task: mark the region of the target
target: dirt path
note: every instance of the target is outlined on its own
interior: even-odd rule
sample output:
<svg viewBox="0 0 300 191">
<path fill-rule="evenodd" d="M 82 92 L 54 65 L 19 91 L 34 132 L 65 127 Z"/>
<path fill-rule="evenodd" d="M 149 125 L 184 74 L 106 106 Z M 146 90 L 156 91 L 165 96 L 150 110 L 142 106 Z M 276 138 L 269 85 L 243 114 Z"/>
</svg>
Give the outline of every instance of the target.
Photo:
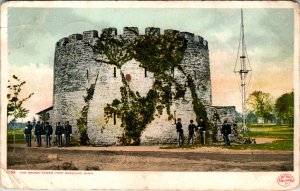
<svg viewBox="0 0 300 191">
<path fill-rule="evenodd" d="M 49 148 L 27 148 L 22 145 L 18 145 L 16 149 L 15 158 L 12 154 L 12 148 L 9 144 L 8 149 L 8 168 L 13 169 L 35 169 L 44 170 L 48 169 L 56 170 L 76 168 L 80 170 L 95 169 L 103 170 L 154 171 L 282 171 L 293 170 L 293 153 L 288 151 L 267 151 L 245 150 L 230 150 L 220 147 L 179 148 L 171 149 L 162 149 L 158 146 L 117 147 L 77 147 L 59 148 L 55 147 Z M 55 159 L 48 159 L 50 154 Z M 55 158 L 57 153 L 57 160 Z"/>
<path fill-rule="evenodd" d="M 274 141 L 278 140 L 282 140 L 281 139 L 269 138 L 255 138 L 256 142 L 256 144 L 271 143 Z"/>
</svg>

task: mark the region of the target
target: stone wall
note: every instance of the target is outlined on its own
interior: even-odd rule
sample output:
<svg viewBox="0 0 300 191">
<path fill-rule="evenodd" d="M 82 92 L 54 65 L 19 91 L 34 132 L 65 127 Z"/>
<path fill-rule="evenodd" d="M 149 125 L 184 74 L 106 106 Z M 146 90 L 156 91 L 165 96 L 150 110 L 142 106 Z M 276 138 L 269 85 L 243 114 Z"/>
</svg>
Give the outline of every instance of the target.
<svg viewBox="0 0 300 191">
<path fill-rule="evenodd" d="M 103 145 L 107 145 L 120 144 L 118 140 L 124 131 L 119 118 L 104 119 L 104 107 L 115 99 L 121 99 L 120 88 L 122 85 L 122 79 L 120 75 L 120 70 L 126 75 L 130 75 L 131 79 L 128 83 L 131 90 L 145 96 L 151 87 L 154 81 L 154 75 L 141 66 L 139 62 L 133 59 L 128 61 L 119 68 L 104 62 L 95 60 L 107 60 L 106 56 L 101 54 L 95 54 L 90 46 L 94 44 L 99 40 L 98 32 L 94 30 L 87 31 L 82 34 L 74 34 L 60 40 L 56 44 L 54 67 L 54 100 L 52 125 L 55 127 L 56 122 L 62 122 L 69 121 L 73 128 L 74 138 L 78 139 L 79 135 L 77 125 L 77 119 L 81 116 L 81 111 L 85 104 L 84 98 L 87 94 L 87 90 L 92 83 L 96 83 L 94 94 L 89 103 L 89 109 L 87 119 L 87 125 L 88 135 L 92 144 Z M 184 73 L 192 77 L 196 86 L 196 93 L 206 107 L 208 114 L 210 114 L 211 98 L 211 87 L 209 57 L 208 44 L 202 37 L 186 32 L 181 32 L 173 30 L 165 30 L 164 33 L 178 33 L 187 40 L 187 45 L 181 65 Z M 169 119 L 165 109 L 161 116 L 156 115 L 155 119 L 147 126 L 141 136 L 141 144 L 154 144 L 172 143 L 176 141 L 175 119 Z M 188 124 L 190 119 L 196 120 L 196 116 L 193 110 L 192 96 L 190 91 L 187 87 L 185 97 L 175 101 L 171 107 L 171 113 L 176 118 L 181 118 L 186 134 Z M 118 39 L 122 38 L 126 41 L 131 42 L 140 37 L 138 28 L 134 27 L 124 27 L 124 33 L 118 36 L 116 28 L 107 28 L 102 30 L 102 35 L 107 35 L 113 38 Z M 179 70 L 174 69 L 174 78 L 180 84 L 186 84 L 187 80 L 185 75 Z M 150 27 L 145 29 L 145 35 L 161 35 L 159 28 Z M 96 82 L 97 73 L 98 77 Z"/>
</svg>

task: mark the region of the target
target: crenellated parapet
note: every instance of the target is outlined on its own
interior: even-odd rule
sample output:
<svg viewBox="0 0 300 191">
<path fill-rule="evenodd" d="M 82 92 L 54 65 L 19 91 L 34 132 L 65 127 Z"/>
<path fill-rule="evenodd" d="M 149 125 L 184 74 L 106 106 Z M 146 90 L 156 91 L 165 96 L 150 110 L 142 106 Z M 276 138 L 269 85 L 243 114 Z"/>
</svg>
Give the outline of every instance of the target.
<svg viewBox="0 0 300 191">
<path fill-rule="evenodd" d="M 201 48 L 208 49 L 208 45 L 207 41 L 202 38 L 202 37 L 189 32 L 181 32 L 177 30 L 169 29 L 165 29 L 163 34 L 161 34 L 161 29 L 159 28 L 153 27 L 149 27 L 145 28 L 145 33 L 143 34 L 139 34 L 139 29 L 136 27 L 124 27 L 123 30 L 123 34 L 118 35 L 117 30 L 116 28 L 111 27 L 107 28 L 101 29 L 103 30 L 99 34 L 97 30 L 84 31 L 83 34 L 73 34 L 68 37 L 65 37 L 59 40 L 56 44 L 58 46 L 63 47 L 67 45 L 69 43 L 75 43 L 78 41 L 93 43 L 94 41 L 102 36 L 108 36 L 115 37 L 117 36 L 122 37 L 127 39 L 130 38 L 134 40 L 134 39 L 144 35 L 148 36 L 151 35 L 155 36 L 168 35 L 173 35 L 177 34 L 186 39 L 188 44 L 193 44 L 194 46 L 198 46 Z"/>
<path fill-rule="evenodd" d="M 160 35 L 160 28 L 150 27 L 149 27 L 145 29 L 145 35 L 161 36 Z"/>
<path fill-rule="evenodd" d="M 83 35 L 81 34 L 73 34 L 68 37 L 69 41 L 70 42 L 74 42 L 80 40 L 84 39 L 83 38 Z"/>
<path fill-rule="evenodd" d="M 102 34 L 100 35 L 109 36 L 116 36 L 117 34 L 117 29 L 115 28 L 105 28 L 103 29 L 102 30 Z"/>
<path fill-rule="evenodd" d="M 82 40 L 84 41 L 88 41 L 94 39 L 92 38 L 97 38 L 98 36 L 98 31 L 94 30 L 90 30 L 92 31 L 85 31 L 83 32 L 83 36 Z"/>
</svg>

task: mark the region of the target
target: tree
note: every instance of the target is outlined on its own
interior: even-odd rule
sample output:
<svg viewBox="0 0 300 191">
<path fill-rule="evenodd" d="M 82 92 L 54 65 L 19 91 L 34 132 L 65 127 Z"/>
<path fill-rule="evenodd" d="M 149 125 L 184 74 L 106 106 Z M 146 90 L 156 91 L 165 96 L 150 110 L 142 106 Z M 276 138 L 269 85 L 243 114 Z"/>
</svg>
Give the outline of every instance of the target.
<svg viewBox="0 0 300 191">
<path fill-rule="evenodd" d="M 46 112 L 44 112 L 40 115 L 40 119 L 44 122 L 48 121 L 50 118 L 50 114 Z"/>
<path fill-rule="evenodd" d="M 236 111 L 236 121 L 238 122 L 242 122 L 243 121 L 242 114 Z"/>
<path fill-rule="evenodd" d="M 251 113 L 250 111 L 247 115 L 247 119 L 246 117 L 247 122 L 252 123 L 257 123 L 257 117 L 252 110 Z"/>
<path fill-rule="evenodd" d="M 34 93 L 31 93 L 23 98 L 21 98 L 21 91 L 26 82 L 25 81 L 21 81 L 17 76 L 13 75 L 12 77 L 12 81 L 9 80 L 8 83 L 11 84 L 7 86 L 9 94 L 8 92 L 7 97 L 8 101 L 7 110 L 7 117 L 12 116 L 14 121 L 13 131 L 14 139 L 14 149 L 15 147 L 15 128 L 17 119 L 26 117 L 29 111 L 25 108 L 23 107 L 23 103 L 29 99 L 33 94 Z"/>
<path fill-rule="evenodd" d="M 256 116 L 261 117 L 263 118 L 263 122 L 265 122 L 266 119 L 270 118 L 271 115 L 272 117 L 273 106 L 274 108 L 273 103 L 271 97 L 272 96 L 268 93 L 267 93 L 260 91 L 253 91 L 249 96 L 246 102 L 250 106 L 250 110 L 254 112 Z"/>
<path fill-rule="evenodd" d="M 291 126 L 293 125 L 294 113 L 294 92 L 289 92 L 291 93 L 286 93 L 282 95 L 276 100 L 275 105 L 275 110 L 276 114 L 280 121 L 280 125 L 282 120 L 286 121 Z"/>
<path fill-rule="evenodd" d="M 35 117 L 34 118 L 33 116 L 32 121 L 33 126 L 35 126 L 36 122 L 37 121 Z"/>
</svg>

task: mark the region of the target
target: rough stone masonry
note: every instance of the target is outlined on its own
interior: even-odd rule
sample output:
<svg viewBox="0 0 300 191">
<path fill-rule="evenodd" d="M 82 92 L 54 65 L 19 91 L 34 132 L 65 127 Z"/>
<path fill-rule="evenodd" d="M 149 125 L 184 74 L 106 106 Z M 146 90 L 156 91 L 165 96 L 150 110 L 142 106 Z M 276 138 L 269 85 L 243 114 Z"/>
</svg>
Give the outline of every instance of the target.
<svg viewBox="0 0 300 191">
<path fill-rule="evenodd" d="M 124 130 L 121 119 L 115 116 L 108 119 L 105 116 L 104 108 L 115 99 L 121 99 L 121 94 L 120 89 L 123 85 L 121 73 L 131 79 L 126 82 L 131 91 L 138 92 L 140 96 L 145 96 L 155 81 L 155 74 L 142 67 L 140 62 L 133 58 L 128 60 L 120 67 L 116 67 L 101 60 L 107 59 L 107 55 L 93 52 L 93 46 L 98 42 L 101 35 L 106 35 L 114 39 L 121 39 L 127 42 L 132 42 L 141 37 L 147 35 L 153 35 L 158 36 L 162 35 L 159 28 L 150 27 L 145 29 L 145 34 L 139 34 L 138 28 L 134 27 L 124 27 L 124 34 L 117 35 L 117 28 L 109 28 L 103 29 L 100 35 L 96 30 L 86 31 L 81 34 L 73 34 L 68 37 L 63 38 L 56 43 L 54 66 L 54 85 L 53 110 L 50 110 L 51 117 L 50 121 L 54 128 L 57 122 L 62 122 L 69 121 L 73 128 L 73 133 L 75 141 L 79 139 L 79 133 L 77 123 L 78 118 L 80 118 L 83 107 L 86 103 L 84 97 L 87 97 L 87 89 L 94 83 L 94 90 L 92 99 L 88 102 L 88 109 L 86 119 L 86 127 L 90 143 L 96 145 L 121 145 L 120 138 L 124 132 Z M 200 36 L 190 33 L 167 29 L 163 34 L 174 33 L 178 34 L 185 39 L 187 45 L 184 52 L 184 56 L 180 64 L 181 70 L 176 68 L 172 71 L 176 83 L 186 86 L 188 76 L 192 78 L 195 84 L 196 95 L 201 101 L 205 108 L 209 121 L 212 126 L 207 133 L 217 137 L 221 122 L 225 119 L 232 123 L 235 119 L 235 111 L 234 107 L 216 107 L 212 106 L 211 83 L 208 42 Z M 192 91 L 187 87 L 184 96 L 172 102 L 169 113 L 174 117 L 170 118 L 165 108 L 160 116 L 156 110 L 153 120 L 148 124 L 141 134 L 140 139 L 140 145 L 175 143 L 177 135 L 175 125 L 177 118 L 181 118 L 186 136 L 187 135 L 189 122 L 192 118 L 196 122 L 196 115 L 193 109 Z M 171 91 L 175 91 L 174 86 Z"/>
</svg>

